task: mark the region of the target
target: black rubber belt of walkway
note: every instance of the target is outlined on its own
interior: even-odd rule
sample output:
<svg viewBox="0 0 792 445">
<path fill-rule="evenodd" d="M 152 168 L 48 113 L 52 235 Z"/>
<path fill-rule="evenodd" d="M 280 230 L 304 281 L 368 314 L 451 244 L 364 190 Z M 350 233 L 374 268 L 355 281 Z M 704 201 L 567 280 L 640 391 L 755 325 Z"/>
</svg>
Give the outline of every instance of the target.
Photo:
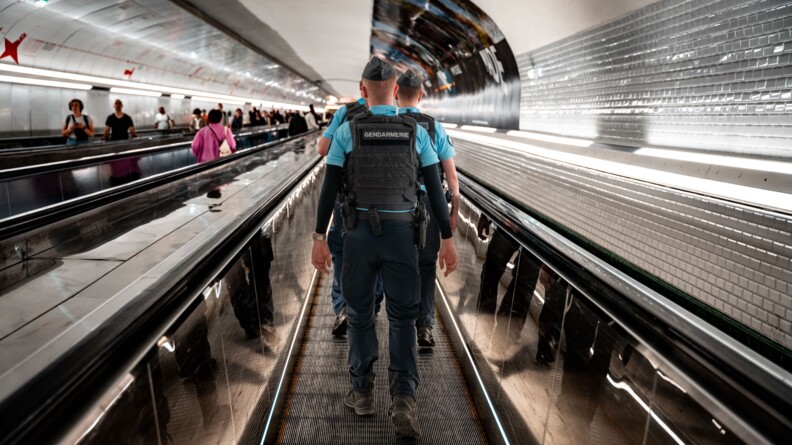
<svg viewBox="0 0 792 445">
<path fill-rule="evenodd" d="M 388 414 L 389 399 L 387 366 L 388 362 L 388 322 L 384 304 L 377 323 L 380 357 L 375 364 L 376 377 L 374 392 L 375 415 L 371 417 L 359 417 L 343 404 L 343 397 L 351 387 L 347 369 L 347 338 L 334 338 L 330 333 L 335 317 L 330 304 L 330 277 L 323 276 L 312 306 L 309 323 L 286 401 L 278 436 L 278 444 L 387 444 L 392 443 L 465 445 L 487 443 L 451 343 L 439 316 L 434 331 L 436 346 L 433 352 L 419 352 L 418 363 L 420 382 L 418 390 L 418 414 L 422 436 L 419 440 L 397 439 Z"/>
</svg>

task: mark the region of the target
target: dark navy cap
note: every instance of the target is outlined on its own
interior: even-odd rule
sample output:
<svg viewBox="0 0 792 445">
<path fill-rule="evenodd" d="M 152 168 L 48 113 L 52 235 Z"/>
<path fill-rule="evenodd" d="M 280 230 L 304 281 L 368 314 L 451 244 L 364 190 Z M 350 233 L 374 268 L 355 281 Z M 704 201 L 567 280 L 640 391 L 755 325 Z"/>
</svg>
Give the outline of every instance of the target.
<svg viewBox="0 0 792 445">
<path fill-rule="evenodd" d="M 412 70 L 408 70 L 400 75 L 397 81 L 397 84 L 402 87 L 420 87 L 421 83 L 420 79 Z"/>
<path fill-rule="evenodd" d="M 378 57 L 374 56 L 367 64 L 362 74 L 362 78 L 365 79 L 375 81 L 389 80 L 395 77 L 395 72 L 391 66 L 386 62 Z"/>
</svg>

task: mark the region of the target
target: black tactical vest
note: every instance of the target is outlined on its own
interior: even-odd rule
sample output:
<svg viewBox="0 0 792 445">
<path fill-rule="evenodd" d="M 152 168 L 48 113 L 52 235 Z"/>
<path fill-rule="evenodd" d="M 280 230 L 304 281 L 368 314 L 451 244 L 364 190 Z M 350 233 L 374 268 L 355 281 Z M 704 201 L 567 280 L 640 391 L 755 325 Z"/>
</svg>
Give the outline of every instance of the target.
<svg viewBox="0 0 792 445">
<path fill-rule="evenodd" d="M 429 133 L 431 143 L 435 144 L 436 126 L 435 128 L 436 123 L 435 119 L 431 116 L 426 114 L 415 112 L 409 112 L 405 113 L 401 113 L 400 115 L 412 117 L 421 126 Z"/>
<path fill-rule="evenodd" d="M 343 122 L 348 122 L 350 121 L 359 115 L 365 114 L 367 112 L 367 108 L 365 104 L 362 104 L 358 102 L 354 102 L 346 105 L 346 110 Z"/>
<path fill-rule="evenodd" d="M 427 131 L 430 137 L 431 144 L 434 146 L 436 141 L 435 137 L 436 133 L 436 120 L 431 116 L 426 114 L 415 112 L 408 112 L 406 113 L 401 113 L 400 116 L 408 116 L 416 120 L 417 123 Z M 440 182 L 443 183 L 445 176 L 442 166 L 438 166 L 440 178 Z M 424 183 L 423 178 L 419 175 L 419 183 Z"/>
<path fill-rule="evenodd" d="M 418 202 L 418 190 L 417 180 L 420 164 L 416 148 L 416 121 L 409 117 L 366 114 L 357 117 L 350 122 L 353 146 L 352 152 L 348 155 L 345 165 L 345 175 L 344 194 L 357 207 L 384 210 L 413 210 Z"/>
</svg>

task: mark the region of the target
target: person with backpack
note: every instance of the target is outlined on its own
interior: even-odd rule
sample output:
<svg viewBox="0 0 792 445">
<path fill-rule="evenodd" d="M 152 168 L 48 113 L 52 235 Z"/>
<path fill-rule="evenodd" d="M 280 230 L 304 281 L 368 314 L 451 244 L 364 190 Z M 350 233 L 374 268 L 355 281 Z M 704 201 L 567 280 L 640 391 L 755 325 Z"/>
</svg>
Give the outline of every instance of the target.
<svg viewBox="0 0 792 445">
<path fill-rule="evenodd" d="M 90 138 L 94 136 L 94 128 L 92 119 L 88 115 L 82 114 L 84 106 L 82 101 L 75 98 L 70 101 L 68 105 L 72 113 L 67 115 L 62 130 L 62 134 L 66 139 L 66 145 L 76 145 L 90 142 Z"/>
<path fill-rule="evenodd" d="M 215 160 L 224 155 L 225 145 L 228 149 L 227 155 L 236 151 L 236 143 L 234 139 L 233 134 L 228 128 L 222 125 L 222 111 L 214 109 L 209 112 L 208 116 L 209 124 L 198 131 L 192 142 L 192 150 L 199 163 Z"/>
</svg>

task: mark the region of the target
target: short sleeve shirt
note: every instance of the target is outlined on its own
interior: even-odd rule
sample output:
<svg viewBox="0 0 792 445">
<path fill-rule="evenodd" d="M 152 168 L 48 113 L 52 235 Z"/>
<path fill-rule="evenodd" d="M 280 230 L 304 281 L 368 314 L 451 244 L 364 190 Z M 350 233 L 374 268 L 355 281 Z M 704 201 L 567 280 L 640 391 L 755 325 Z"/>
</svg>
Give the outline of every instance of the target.
<svg viewBox="0 0 792 445">
<path fill-rule="evenodd" d="M 348 122 L 344 122 L 338 129 L 333 138 L 326 161 L 327 165 L 332 165 L 343 167 L 346 159 L 346 155 L 353 150 L 352 137 Z M 416 149 L 418 153 L 421 167 L 424 167 L 438 163 L 439 159 L 435 151 L 432 146 L 429 135 L 422 127 L 418 126 L 416 134 Z M 370 108 L 370 112 L 375 115 L 385 115 L 394 116 L 398 113 L 396 107 L 388 105 L 378 105 Z"/>
<path fill-rule="evenodd" d="M 125 114 L 119 119 L 114 113 L 108 116 L 105 123 L 105 126 L 110 127 L 110 140 L 124 140 L 129 138 L 129 128 L 134 126 L 133 120 L 129 115 Z"/>
<path fill-rule="evenodd" d="M 444 127 L 439 122 L 435 121 L 435 138 L 433 142 L 433 147 L 435 150 L 440 161 L 444 161 L 453 158 L 455 155 L 454 147 Z M 398 114 L 411 113 L 409 112 L 420 113 L 419 109 L 414 107 L 403 107 L 398 110 Z"/>
<path fill-rule="evenodd" d="M 323 136 L 328 139 L 332 139 L 339 128 L 344 122 L 346 114 L 347 106 L 341 106 L 336 112 L 333 116 L 330 122 L 324 131 Z M 361 104 L 365 105 L 365 100 L 361 98 L 357 102 Z"/>
</svg>

